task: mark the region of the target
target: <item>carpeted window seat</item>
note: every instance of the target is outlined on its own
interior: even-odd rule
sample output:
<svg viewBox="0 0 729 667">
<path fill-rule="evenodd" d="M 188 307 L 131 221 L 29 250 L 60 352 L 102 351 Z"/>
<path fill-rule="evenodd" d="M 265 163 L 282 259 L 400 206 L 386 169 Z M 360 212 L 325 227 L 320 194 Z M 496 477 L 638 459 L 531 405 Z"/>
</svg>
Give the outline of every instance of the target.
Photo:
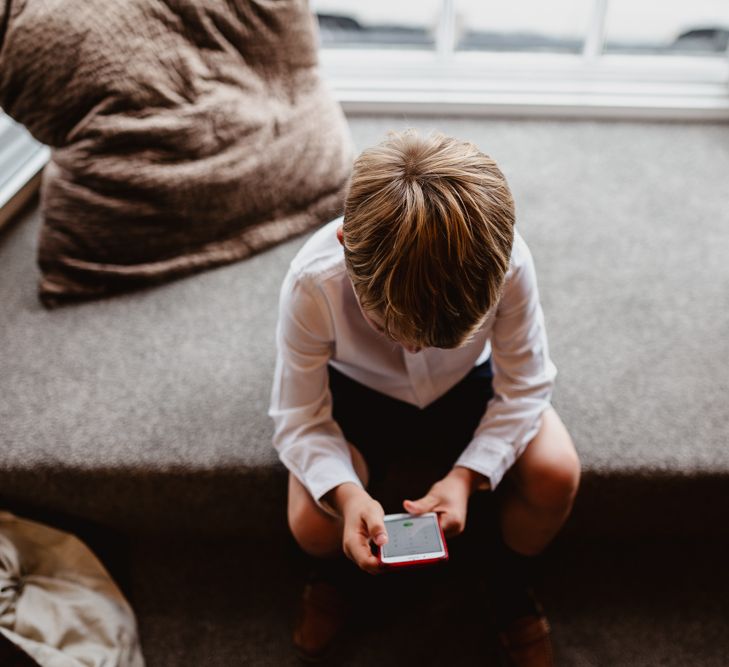
<svg viewBox="0 0 729 667">
<path fill-rule="evenodd" d="M 500 161 L 515 193 L 520 227 L 535 256 L 553 356 L 559 370 L 555 404 L 571 431 L 583 461 L 585 478 L 570 529 L 592 533 L 683 534 L 725 532 L 728 525 L 729 416 L 729 227 L 722 174 L 729 172 L 728 134 L 725 126 L 473 121 L 352 118 L 350 124 L 359 148 L 379 140 L 388 129 L 412 125 L 435 127 L 473 140 Z M 89 518 L 133 533 L 186 532 L 216 535 L 285 534 L 285 473 L 270 445 L 271 425 L 266 414 L 274 355 L 273 335 L 279 286 L 289 261 L 306 237 L 300 237 L 245 261 L 158 287 L 100 301 L 46 311 L 37 301 L 34 259 L 40 216 L 33 208 L 0 239 L 0 437 L 2 441 L 0 488 L 6 500 L 30 502 Z"/>
</svg>

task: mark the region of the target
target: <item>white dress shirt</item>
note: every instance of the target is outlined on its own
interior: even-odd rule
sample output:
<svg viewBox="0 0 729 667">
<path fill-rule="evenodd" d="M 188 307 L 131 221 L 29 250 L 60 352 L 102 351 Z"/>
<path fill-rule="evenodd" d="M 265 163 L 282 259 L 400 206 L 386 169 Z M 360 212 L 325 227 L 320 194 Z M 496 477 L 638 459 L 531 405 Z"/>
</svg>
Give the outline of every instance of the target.
<svg viewBox="0 0 729 667">
<path fill-rule="evenodd" d="M 455 463 L 485 475 L 493 489 L 538 431 L 541 413 L 549 406 L 556 370 L 550 358 L 532 257 L 524 240 L 516 233 L 502 296 L 471 341 L 459 349 L 425 348 L 413 354 L 374 329 L 364 318 L 345 267 L 343 248 L 335 234 L 341 218 L 326 224 L 311 237 L 293 259 L 281 289 L 276 333 L 277 353 L 269 414 L 274 420 L 273 444 L 283 464 L 301 481 L 321 508 L 321 497 L 344 481 L 362 485 L 352 464 L 350 451 L 339 425 L 332 419 L 332 401 L 328 383 L 327 364 L 358 382 L 384 394 L 423 408 L 439 398 L 466 376 L 473 367 L 492 356 L 494 394 L 471 440 Z"/>
</svg>

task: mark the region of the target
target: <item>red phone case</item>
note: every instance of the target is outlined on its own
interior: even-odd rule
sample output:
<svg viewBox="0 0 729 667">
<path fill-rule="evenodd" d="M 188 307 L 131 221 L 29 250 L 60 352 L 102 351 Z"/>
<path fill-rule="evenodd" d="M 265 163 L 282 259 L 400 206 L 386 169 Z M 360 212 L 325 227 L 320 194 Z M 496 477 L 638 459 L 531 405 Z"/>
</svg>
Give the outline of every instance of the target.
<svg viewBox="0 0 729 667">
<path fill-rule="evenodd" d="M 377 550 L 378 561 L 381 567 L 387 570 L 395 570 L 403 568 L 412 568 L 419 567 L 441 563 L 448 561 L 449 555 L 447 544 L 439 520 L 436 521 L 444 549 L 444 556 L 437 558 L 426 559 L 422 560 L 398 563 L 382 563 L 382 549 L 378 545 Z"/>
</svg>

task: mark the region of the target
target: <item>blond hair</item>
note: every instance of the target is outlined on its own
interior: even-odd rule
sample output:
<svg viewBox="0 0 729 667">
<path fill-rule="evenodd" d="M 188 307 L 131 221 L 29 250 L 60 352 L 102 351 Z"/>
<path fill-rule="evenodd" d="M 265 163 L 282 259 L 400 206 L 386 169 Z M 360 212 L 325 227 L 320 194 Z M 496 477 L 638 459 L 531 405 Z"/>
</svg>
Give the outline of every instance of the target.
<svg viewBox="0 0 729 667">
<path fill-rule="evenodd" d="M 402 343 L 423 347 L 456 348 L 469 340 L 491 307 L 497 303 L 510 258 L 515 217 L 513 199 L 505 178 L 495 162 L 472 144 L 439 134 L 422 137 L 412 130 L 401 133 L 390 133 L 387 140 L 363 152 L 356 160 L 346 201 L 343 226 L 345 262 L 356 293 L 364 310 L 377 313 L 383 318 L 385 333 Z"/>
</svg>

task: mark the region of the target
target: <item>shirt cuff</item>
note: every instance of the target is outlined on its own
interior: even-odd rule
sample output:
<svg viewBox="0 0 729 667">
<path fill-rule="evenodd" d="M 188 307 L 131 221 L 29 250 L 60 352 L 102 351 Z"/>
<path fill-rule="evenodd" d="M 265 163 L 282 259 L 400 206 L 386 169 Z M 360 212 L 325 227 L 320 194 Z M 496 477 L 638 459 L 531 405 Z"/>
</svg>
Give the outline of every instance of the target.
<svg viewBox="0 0 729 667">
<path fill-rule="evenodd" d="M 487 478 L 491 490 L 495 490 L 506 472 L 515 462 L 515 449 L 510 443 L 492 438 L 481 437 L 473 440 L 463 452 L 454 465 L 463 466 L 481 474 Z"/>
<path fill-rule="evenodd" d="M 495 489 L 505 474 L 513 465 L 539 431 L 542 421 L 543 409 L 527 431 L 520 436 L 518 442 L 512 443 L 486 434 L 478 435 L 471 441 L 454 465 L 462 466 L 478 472 L 487 477 L 491 490 Z M 550 407 L 548 402 L 544 409 Z"/>
<path fill-rule="evenodd" d="M 361 481 L 353 468 L 348 466 L 344 462 L 337 459 L 323 459 L 306 470 L 306 479 L 296 476 L 309 492 L 317 506 L 330 516 L 341 518 L 341 515 L 326 501 L 321 498 L 342 483 L 351 482 L 364 489 Z"/>
</svg>

